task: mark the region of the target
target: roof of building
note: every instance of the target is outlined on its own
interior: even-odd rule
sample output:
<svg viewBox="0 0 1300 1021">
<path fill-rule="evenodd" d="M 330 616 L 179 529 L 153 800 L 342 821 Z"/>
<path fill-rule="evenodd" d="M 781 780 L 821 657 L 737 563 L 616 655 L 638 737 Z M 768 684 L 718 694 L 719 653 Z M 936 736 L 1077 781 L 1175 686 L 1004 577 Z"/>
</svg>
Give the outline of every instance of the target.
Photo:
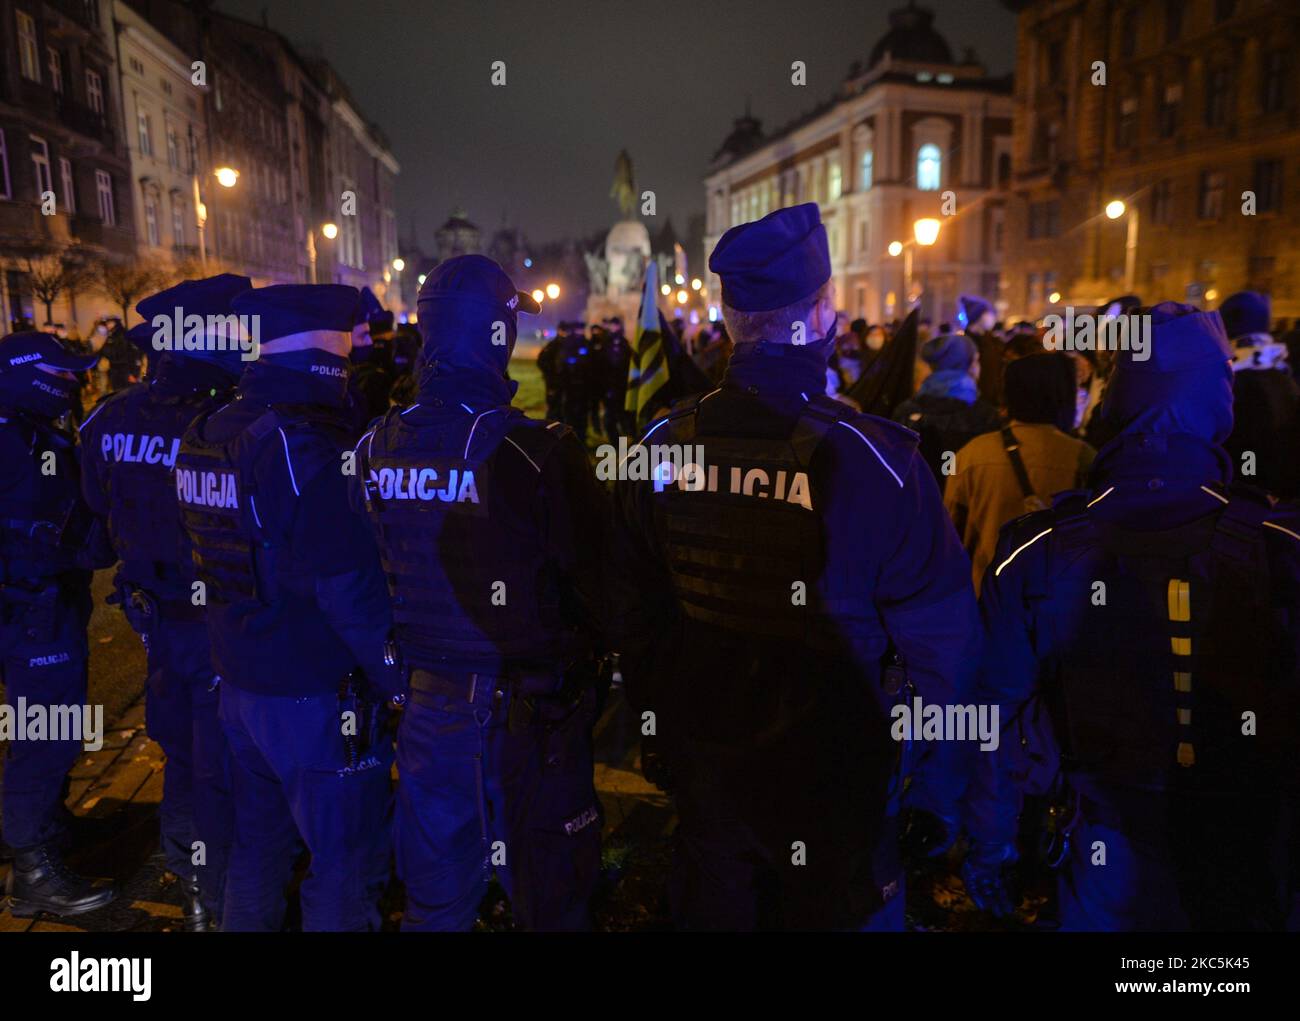
<svg viewBox="0 0 1300 1021">
<path fill-rule="evenodd" d="M 890 29 L 877 42 L 871 52 L 868 62 L 868 68 L 874 68 L 887 55 L 895 59 L 925 63 L 953 64 L 952 52 L 945 38 L 933 28 L 934 13 L 926 8 L 917 7 L 914 0 L 910 0 L 908 7 L 896 9 L 889 14 Z"/>
</svg>

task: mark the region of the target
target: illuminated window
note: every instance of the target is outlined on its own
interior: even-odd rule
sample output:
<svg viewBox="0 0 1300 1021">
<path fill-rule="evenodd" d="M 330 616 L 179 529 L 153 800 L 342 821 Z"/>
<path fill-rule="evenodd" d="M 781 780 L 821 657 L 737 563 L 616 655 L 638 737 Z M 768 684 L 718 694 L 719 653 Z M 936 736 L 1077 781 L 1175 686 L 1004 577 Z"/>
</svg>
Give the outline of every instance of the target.
<svg viewBox="0 0 1300 1021">
<path fill-rule="evenodd" d="M 932 143 L 927 143 L 918 149 L 917 164 L 917 189 L 922 190 L 939 190 L 941 181 L 941 153 L 939 147 Z"/>
<path fill-rule="evenodd" d="M 16 11 L 20 64 L 20 70 L 23 77 L 36 82 L 40 82 L 40 64 L 35 22 L 30 15 L 21 11 Z"/>
<path fill-rule="evenodd" d="M 873 182 L 873 152 L 870 148 L 862 152 L 860 163 L 861 189 L 864 191 L 871 189 Z"/>
</svg>

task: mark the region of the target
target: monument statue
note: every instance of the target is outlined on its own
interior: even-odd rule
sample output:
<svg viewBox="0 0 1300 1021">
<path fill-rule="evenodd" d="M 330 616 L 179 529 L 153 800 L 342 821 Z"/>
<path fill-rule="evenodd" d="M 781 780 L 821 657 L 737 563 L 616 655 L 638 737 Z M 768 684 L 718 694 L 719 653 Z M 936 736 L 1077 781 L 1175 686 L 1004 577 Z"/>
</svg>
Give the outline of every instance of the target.
<svg viewBox="0 0 1300 1021">
<path fill-rule="evenodd" d="M 610 197 L 614 199 L 625 219 L 631 218 L 636 208 L 636 194 L 634 184 L 632 161 L 626 150 L 621 150 L 615 163 L 615 174 L 610 191 Z"/>
</svg>

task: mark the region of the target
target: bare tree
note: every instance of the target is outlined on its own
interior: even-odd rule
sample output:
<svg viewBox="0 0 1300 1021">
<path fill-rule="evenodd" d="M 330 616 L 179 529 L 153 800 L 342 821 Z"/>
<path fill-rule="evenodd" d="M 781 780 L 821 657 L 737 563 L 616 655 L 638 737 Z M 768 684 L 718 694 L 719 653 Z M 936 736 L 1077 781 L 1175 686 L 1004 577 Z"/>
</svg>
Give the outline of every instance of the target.
<svg viewBox="0 0 1300 1021">
<path fill-rule="evenodd" d="M 73 295 L 86 285 L 90 261 L 89 252 L 76 245 L 54 251 L 50 250 L 26 257 L 25 262 L 29 285 L 35 298 L 45 305 L 46 316 L 44 326 L 53 326 L 52 307 L 63 293 Z"/>
<path fill-rule="evenodd" d="M 95 281 L 104 294 L 121 310 L 123 326 L 129 325 L 128 319 L 129 309 L 142 297 L 164 288 L 168 282 L 168 272 L 155 263 L 142 260 L 105 260 L 96 267 Z"/>
</svg>

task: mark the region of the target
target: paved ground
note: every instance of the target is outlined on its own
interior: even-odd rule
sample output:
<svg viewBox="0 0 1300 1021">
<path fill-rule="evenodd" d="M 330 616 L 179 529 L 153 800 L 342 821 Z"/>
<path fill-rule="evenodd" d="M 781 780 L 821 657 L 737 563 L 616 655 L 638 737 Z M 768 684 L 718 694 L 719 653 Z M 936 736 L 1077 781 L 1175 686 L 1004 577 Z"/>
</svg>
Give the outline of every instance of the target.
<svg viewBox="0 0 1300 1021">
<path fill-rule="evenodd" d="M 163 753 L 145 734 L 143 703 L 132 704 L 107 734 L 102 751 L 82 755 L 71 774 L 68 806 L 80 820 L 78 838 L 83 845 L 70 861 L 87 874 L 110 878 L 122 887 L 122 895 L 109 907 L 65 923 L 20 919 L 0 910 L 0 932 L 33 930 L 84 931 L 164 931 L 177 928 L 180 915 L 179 892 L 156 851 L 158 837 L 157 810 L 162 790 Z M 667 925 L 660 895 L 672 815 L 668 799 L 640 777 L 632 728 L 622 699 L 616 693 L 596 729 L 599 761 L 596 768 L 596 786 L 606 814 L 603 882 L 598 901 L 598 924 L 605 929 L 642 929 Z M 509 927 L 497 895 L 485 899 L 485 927 Z M 390 901 L 388 923 L 395 925 L 400 916 L 400 891 Z M 0 882 L 8 875 L 8 863 L 0 866 Z"/>
</svg>

